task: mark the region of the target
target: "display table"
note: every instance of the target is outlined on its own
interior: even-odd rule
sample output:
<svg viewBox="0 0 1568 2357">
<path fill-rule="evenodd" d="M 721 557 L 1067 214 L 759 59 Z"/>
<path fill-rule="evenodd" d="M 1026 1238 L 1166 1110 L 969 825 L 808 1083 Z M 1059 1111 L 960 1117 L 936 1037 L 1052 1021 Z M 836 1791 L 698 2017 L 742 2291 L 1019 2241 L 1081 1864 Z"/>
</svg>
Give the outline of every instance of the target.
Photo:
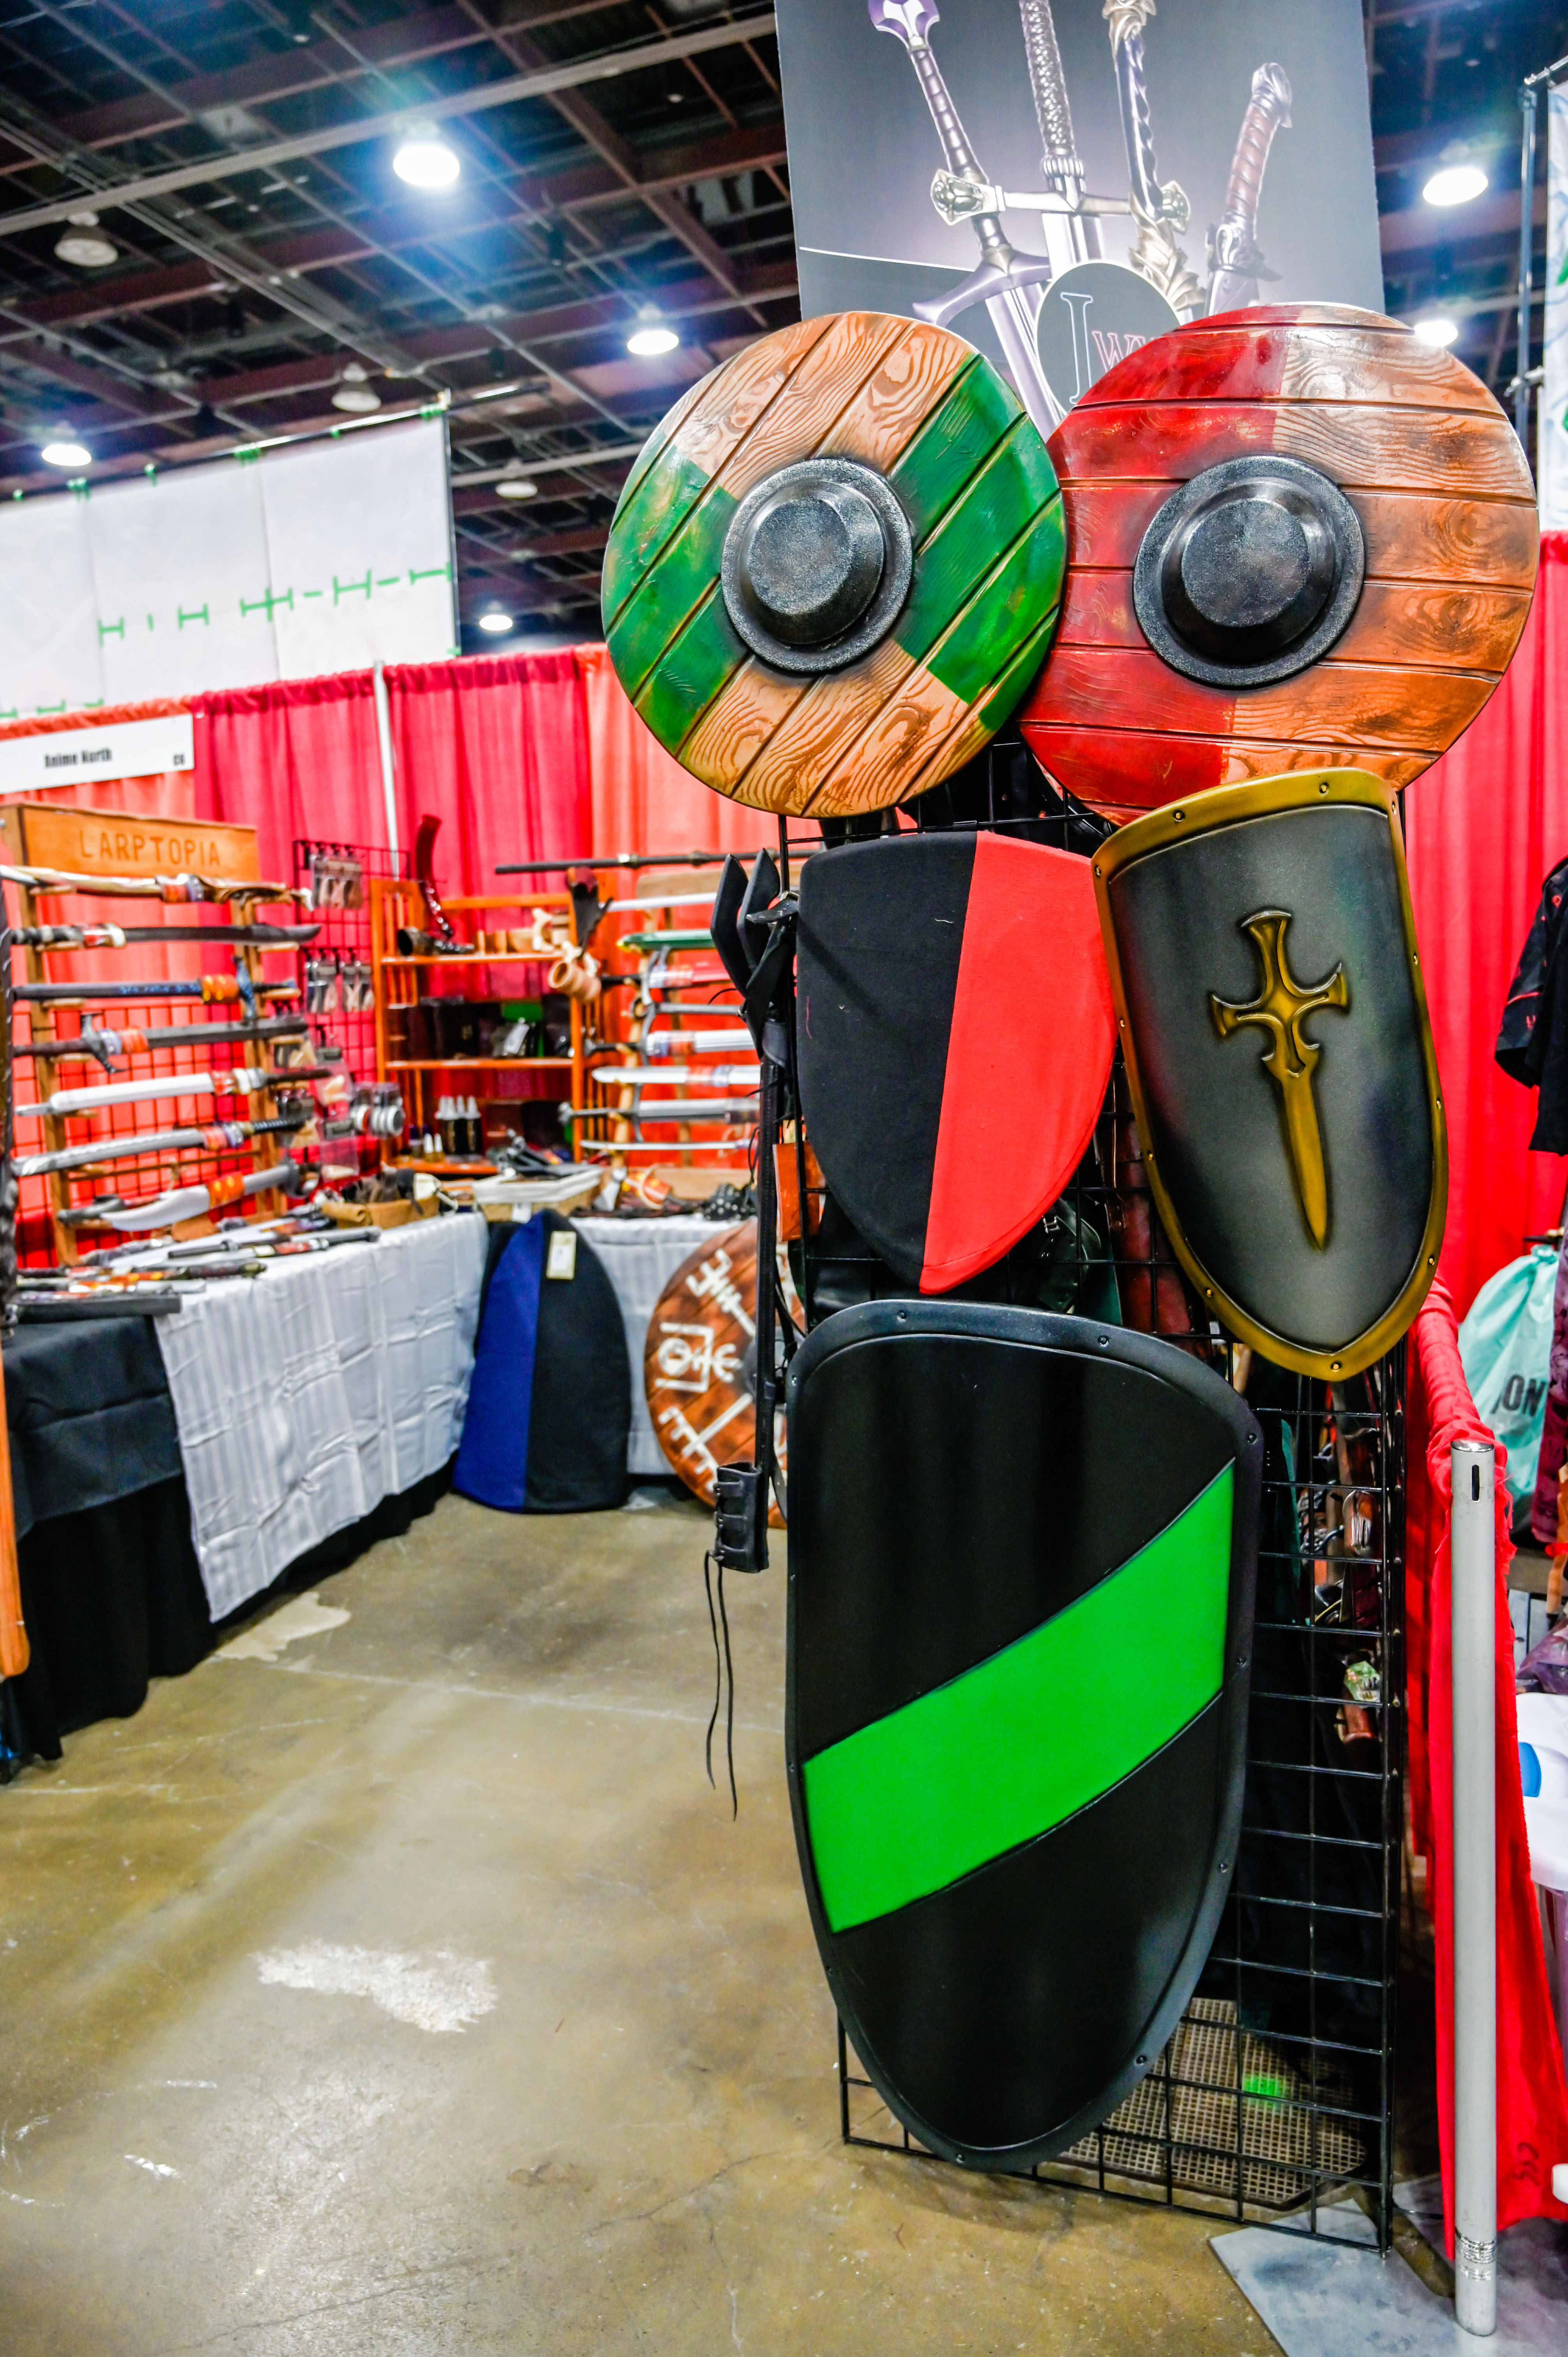
<svg viewBox="0 0 1568 2357">
<path fill-rule="evenodd" d="M 634 1475 L 668 1475 L 671 1469 L 655 1434 L 648 1409 L 642 1373 L 648 1325 L 663 1288 L 692 1254 L 724 1232 L 724 1225 L 701 1217 L 679 1215 L 630 1220 L 609 1217 L 578 1217 L 571 1222 L 592 1246 L 612 1281 L 621 1309 L 632 1373 L 632 1414 L 628 1452 L 628 1471 Z"/>
<path fill-rule="evenodd" d="M 215 1285 L 157 1326 L 189 1501 L 193 1544 L 214 1620 L 266 1589 L 299 1556 L 442 1469 L 457 1449 L 471 1373 L 488 1232 L 482 1217 L 457 1214 L 384 1232 L 379 1241 L 271 1264 L 260 1278 Z"/>
<path fill-rule="evenodd" d="M 80 1322 L 23 1325 L 4 1344 L 4 1378 L 16 1530 L 20 1541 L 40 1522 L 105 1506 L 180 1474 L 179 1436 L 151 1318 L 106 1318 Z"/>
<path fill-rule="evenodd" d="M 115 1318 L 21 1328 L 4 1352 L 23 1606 L 33 1657 L 23 1677 L 0 1684 L 0 1753 L 58 1759 L 62 1735 L 96 1719 L 135 1712 L 153 1676 L 186 1673 L 213 1647 L 222 1619 L 278 1583 L 297 1586 L 328 1574 L 429 1511 L 446 1484 L 466 1402 L 487 1233 L 483 1220 L 459 1215 L 383 1234 L 380 1241 L 274 1264 L 262 1277 L 216 1285 L 163 1320 Z"/>
</svg>

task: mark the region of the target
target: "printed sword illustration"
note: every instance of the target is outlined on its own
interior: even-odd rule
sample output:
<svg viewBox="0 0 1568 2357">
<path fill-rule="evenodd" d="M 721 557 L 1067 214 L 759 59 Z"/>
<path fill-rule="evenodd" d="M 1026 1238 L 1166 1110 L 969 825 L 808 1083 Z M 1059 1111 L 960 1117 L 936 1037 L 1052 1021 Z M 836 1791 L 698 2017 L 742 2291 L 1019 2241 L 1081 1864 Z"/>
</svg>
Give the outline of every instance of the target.
<svg viewBox="0 0 1568 2357">
<path fill-rule="evenodd" d="M 1291 127 L 1292 86 L 1283 66 L 1267 62 L 1256 70 L 1231 166 L 1223 213 L 1209 235 L 1210 285 L 1208 310 L 1212 315 L 1250 307 L 1259 301 L 1259 280 L 1276 276 L 1265 265 L 1257 240 L 1258 214 L 1263 179 L 1273 138 L 1278 129 Z"/>
<path fill-rule="evenodd" d="M 1129 170 L 1133 214 L 1138 231 L 1130 257 L 1131 265 L 1165 297 L 1178 315 L 1194 316 L 1204 310 L 1204 292 L 1176 242 L 1176 233 L 1186 230 L 1191 214 L 1187 198 L 1177 182 L 1160 183 L 1155 154 L 1144 49 L 1144 29 L 1155 12 L 1155 0 L 1104 0 L 1103 15 L 1108 24 Z M 1045 0 L 1021 0 L 1027 22 L 1030 7 L 1045 5 Z"/>
<path fill-rule="evenodd" d="M 933 179 L 933 202 L 950 227 L 964 217 L 972 220 L 981 246 L 981 264 L 943 299 L 915 304 L 917 316 L 944 327 L 973 305 L 983 301 L 995 328 L 1005 361 L 1026 412 L 1042 435 L 1049 436 L 1064 414 L 1046 382 L 1036 344 L 1036 305 L 1027 290 L 1049 282 L 1055 272 L 1050 259 L 1016 253 L 1004 236 L 993 192 L 972 148 L 926 36 L 940 17 L 933 0 L 867 0 L 872 26 L 903 42 L 909 55 L 942 146 L 947 169 Z"/>
<path fill-rule="evenodd" d="M 1303 1215 L 1315 1246 L 1325 1249 L 1328 1240 L 1329 1212 L 1326 1168 L 1313 1086 L 1315 1070 L 1322 1055 L 1322 1044 L 1306 1039 L 1301 1027 L 1308 1015 L 1330 1007 L 1348 1012 L 1351 992 L 1341 963 L 1319 984 L 1302 988 L 1290 974 L 1285 942 L 1292 912 L 1264 909 L 1245 919 L 1239 929 L 1252 941 L 1261 964 L 1259 995 L 1250 1002 L 1233 1005 L 1210 993 L 1209 1006 L 1215 1028 L 1223 1041 L 1246 1026 L 1262 1028 L 1269 1043 L 1260 1061 L 1280 1092 L 1289 1162 Z"/>
</svg>

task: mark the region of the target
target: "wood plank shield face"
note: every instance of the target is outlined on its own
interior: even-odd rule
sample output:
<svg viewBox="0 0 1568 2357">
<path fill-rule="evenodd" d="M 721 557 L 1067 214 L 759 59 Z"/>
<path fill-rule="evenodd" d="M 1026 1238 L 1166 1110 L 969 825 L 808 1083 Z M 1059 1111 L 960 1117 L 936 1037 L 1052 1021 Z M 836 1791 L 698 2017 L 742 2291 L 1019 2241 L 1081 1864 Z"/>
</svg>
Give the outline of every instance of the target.
<svg viewBox="0 0 1568 2357">
<path fill-rule="evenodd" d="M 1061 499 L 1045 444 L 998 373 L 961 339 L 927 324 L 870 313 L 803 321 L 748 347 L 683 397 L 641 453 L 618 504 L 602 581 L 603 624 L 617 673 L 647 726 L 689 770 L 722 794 L 769 812 L 838 817 L 889 806 L 938 782 L 984 744 L 1027 689 L 1055 630 L 1065 554 Z M 842 487 L 886 501 L 883 553 L 866 557 L 868 588 L 842 630 L 832 598 L 809 628 L 789 598 L 776 609 L 762 542 L 775 479 L 808 461 L 825 462 L 809 492 L 820 532 L 825 500 L 846 516 Z M 807 491 L 796 480 L 793 514 L 772 516 L 780 562 L 788 526 L 800 536 Z M 835 544 L 818 557 L 818 572 L 838 560 Z M 758 635 L 759 611 L 781 627 Z"/>
<path fill-rule="evenodd" d="M 1197 791 L 1297 769 L 1359 767 L 1394 788 L 1411 782 L 1471 723 L 1507 667 L 1528 614 L 1540 547 L 1533 485 L 1516 436 L 1493 396 L 1457 359 L 1418 344 L 1398 322 L 1346 307 L 1258 308 L 1185 327 L 1144 347 L 1099 380 L 1050 440 L 1067 511 L 1069 565 L 1057 642 L 1021 716 L 1026 737 L 1052 778 L 1116 822 Z M 1176 670 L 1140 619 L 1136 583 L 1140 554 L 1182 487 L 1239 458 L 1285 460 L 1312 470 L 1348 501 L 1364 550 L 1364 575 L 1347 623 L 1307 665 L 1273 681 L 1204 679 Z"/>
<path fill-rule="evenodd" d="M 977 2167 L 1021 2169 L 1063 2151 L 1123 2099 L 1158 2057 L 1205 1964 L 1230 1884 L 1240 1831 L 1262 1448 L 1255 1419 L 1227 1383 L 1168 1343 L 1079 1319 L 974 1304 L 888 1301 L 844 1309 L 815 1329 L 795 1357 L 789 1387 L 792 1461 L 786 1754 L 799 1853 L 820 1953 L 853 2045 L 894 2115 L 930 2150 Z M 1158 1670 L 1118 1684 L 1112 1666 L 1150 1596 L 1178 1594 L 1181 1611 L 1162 1617 Z"/>
</svg>

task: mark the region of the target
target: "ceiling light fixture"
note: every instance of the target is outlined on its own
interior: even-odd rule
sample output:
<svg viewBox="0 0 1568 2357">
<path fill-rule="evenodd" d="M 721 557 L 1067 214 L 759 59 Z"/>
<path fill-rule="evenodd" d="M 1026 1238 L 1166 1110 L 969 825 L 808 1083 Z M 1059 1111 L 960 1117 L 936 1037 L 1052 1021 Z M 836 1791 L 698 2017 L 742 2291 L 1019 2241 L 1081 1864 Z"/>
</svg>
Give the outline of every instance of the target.
<svg viewBox="0 0 1568 2357">
<path fill-rule="evenodd" d="M 44 463 L 60 468 L 87 467 L 92 463 L 91 451 L 83 445 L 72 439 L 63 437 L 50 440 L 42 447 L 39 455 Z"/>
<path fill-rule="evenodd" d="M 435 125 L 424 124 L 409 128 L 394 155 L 392 167 L 399 178 L 411 186 L 425 191 L 441 191 L 450 188 L 459 178 L 461 167 L 457 153 L 446 144 Z"/>
<path fill-rule="evenodd" d="M 499 608 L 493 608 L 483 612 L 478 618 L 479 630 L 490 634 L 500 634 L 510 631 L 513 626 L 513 616 Z"/>
<path fill-rule="evenodd" d="M 368 385 L 366 370 L 358 361 L 349 361 L 342 371 L 342 381 L 331 397 L 332 405 L 338 410 L 357 414 L 368 414 L 380 409 L 380 396 Z"/>
<path fill-rule="evenodd" d="M 103 268 L 118 259 L 118 250 L 105 236 L 96 233 L 100 219 L 95 212 L 86 210 L 69 215 L 69 226 L 55 245 L 54 252 L 59 260 L 81 268 Z"/>
<path fill-rule="evenodd" d="M 1439 349 L 1450 346 L 1456 341 L 1460 331 L 1458 322 L 1449 316 L 1438 314 L 1423 317 L 1413 323 L 1412 333 L 1416 340 L 1427 346 Z"/>
<path fill-rule="evenodd" d="M 663 321 L 656 307 L 649 304 L 639 309 L 636 327 L 627 339 L 627 350 L 639 358 L 661 356 L 676 349 L 680 342 L 679 334 Z"/>
<path fill-rule="evenodd" d="M 495 487 L 497 496 L 504 500 L 519 500 L 537 496 L 538 484 L 523 471 L 520 462 L 513 461 L 497 481 Z"/>
<path fill-rule="evenodd" d="M 1444 166 L 1427 180 L 1423 189 L 1423 200 L 1435 207 L 1447 208 L 1469 202 L 1485 192 L 1489 184 L 1486 170 L 1469 162 Z"/>
</svg>

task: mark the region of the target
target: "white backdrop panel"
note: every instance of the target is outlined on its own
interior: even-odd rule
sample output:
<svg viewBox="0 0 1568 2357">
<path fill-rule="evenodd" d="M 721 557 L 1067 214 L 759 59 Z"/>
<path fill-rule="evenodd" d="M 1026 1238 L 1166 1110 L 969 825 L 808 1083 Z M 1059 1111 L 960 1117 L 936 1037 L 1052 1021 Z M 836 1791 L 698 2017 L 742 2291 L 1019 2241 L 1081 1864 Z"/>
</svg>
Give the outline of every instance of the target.
<svg viewBox="0 0 1568 2357">
<path fill-rule="evenodd" d="M 310 444 L 278 453 L 262 469 L 272 584 L 285 600 L 274 611 L 281 676 L 444 658 L 456 651 L 450 574 L 451 547 L 444 425 L 438 420 L 360 434 L 353 440 L 354 497 L 350 505 L 335 490 L 345 445 Z"/>
<path fill-rule="evenodd" d="M 268 561 L 259 465 L 177 470 L 94 493 L 88 504 L 102 650 L 102 695 L 111 704 L 245 684 L 279 676 L 265 603 Z"/>
<path fill-rule="evenodd" d="M 384 662 L 439 660 L 456 651 L 445 424 L 438 418 L 343 435 L 343 438 L 94 488 L 87 496 L 59 495 L 0 505 L 0 717 L 295 678 Z"/>
<path fill-rule="evenodd" d="M 92 566 L 88 533 L 88 502 L 71 495 L 36 503 L 11 502 L 0 507 L 0 719 L 12 719 L 102 700 L 102 676 Z"/>
</svg>

